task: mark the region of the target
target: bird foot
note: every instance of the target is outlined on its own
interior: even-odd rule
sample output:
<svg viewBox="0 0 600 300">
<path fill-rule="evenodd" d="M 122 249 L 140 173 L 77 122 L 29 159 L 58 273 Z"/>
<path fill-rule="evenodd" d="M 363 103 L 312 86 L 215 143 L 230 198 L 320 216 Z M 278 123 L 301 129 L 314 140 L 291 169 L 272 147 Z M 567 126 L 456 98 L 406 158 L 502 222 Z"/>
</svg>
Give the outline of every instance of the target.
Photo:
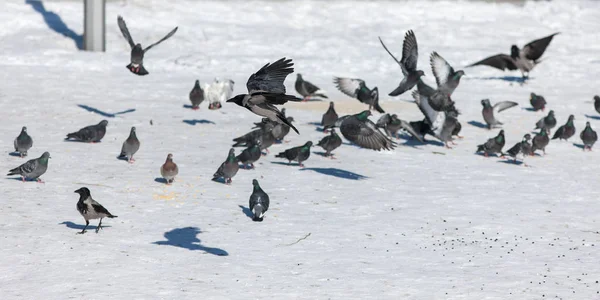
<svg viewBox="0 0 600 300">
<path fill-rule="evenodd" d="M 330 155 L 329 158 L 332 159 L 338 159 L 332 155 Z"/>
<path fill-rule="evenodd" d="M 39 184 L 40 183 L 45 184 L 45 182 L 39 178 L 36 180 Z"/>
<path fill-rule="evenodd" d="M 95 231 L 97 234 L 99 231 L 99 230 L 103 229 L 103 226 L 99 225 L 98 226 Z"/>
<path fill-rule="evenodd" d="M 457 138 L 462 139 L 464 138 L 464 136 L 456 135 Z"/>
<path fill-rule="evenodd" d="M 448 145 L 447 141 L 445 144 L 445 148 L 450 149 L 451 149 L 453 148 L 449 145 Z"/>
<path fill-rule="evenodd" d="M 303 98 L 302 102 L 307 102 L 310 98 L 311 97 L 307 97 Z"/>
<path fill-rule="evenodd" d="M 199 107 L 193 107 L 190 109 L 195 110 L 199 110 Z"/>
<path fill-rule="evenodd" d="M 84 230 L 82 230 L 82 231 L 75 233 L 78 234 L 83 234 L 88 231 Z"/>
<path fill-rule="evenodd" d="M 255 169 L 254 165 L 251 163 L 250 165 L 250 169 Z"/>
<path fill-rule="evenodd" d="M 135 161 L 135 159 L 131 158 L 128 160 L 128 163 L 133 164 Z"/>
<path fill-rule="evenodd" d="M 301 163 L 299 163 L 299 166 L 302 168 L 306 167 Z"/>
</svg>

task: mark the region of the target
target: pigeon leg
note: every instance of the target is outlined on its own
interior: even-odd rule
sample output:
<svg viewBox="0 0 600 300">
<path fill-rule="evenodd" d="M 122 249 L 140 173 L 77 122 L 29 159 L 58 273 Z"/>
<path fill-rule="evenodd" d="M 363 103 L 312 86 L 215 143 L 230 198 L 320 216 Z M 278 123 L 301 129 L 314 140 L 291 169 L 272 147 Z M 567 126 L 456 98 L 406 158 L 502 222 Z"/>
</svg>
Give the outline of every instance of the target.
<svg viewBox="0 0 600 300">
<path fill-rule="evenodd" d="M 306 167 L 301 163 L 299 163 L 299 166 L 303 168 Z"/>
<path fill-rule="evenodd" d="M 487 157 L 488 157 L 488 156 L 487 152 L 484 152 L 484 156 Z"/>
<path fill-rule="evenodd" d="M 84 234 L 86 231 L 87 226 L 88 228 L 89 222 L 90 221 L 86 220 L 86 224 L 80 233 L 79 231 L 78 234 Z"/>
<path fill-rule="evenodd" d="M 102 218 L 100 218 L 100 220 L 95 232 L 98 233 L 101 228 L 102 230 L 102 224 L 101 226 L 102 220 Z"/>
<path fill-rule="evenodd" d="M 464 136 L 456 135 L 457 138 L 462 139 L 464 138 Z"/>
<path fill-rule="evenodd" d="M 255 168 L 252 162 L 250 165 L 250 169 L 254 169 Z"/>
<path fill-rule="evenodd" d="M 226 184 L 229 185 L 232 183 L 232 179 L 230 178 L 226 178 L 225 181 Z"/>
<path fill-rule="evenodd" d="M 452 147 L 448 145 L 448 142 L 445 142 L 445 147 L 448 149 L 452 149 Z"/>
<path fill-rule="evenodd" d="M 192 107 L 192 110 L 199 110 L 199 107 Z M 210 107 L 209 106 L 209 108 L 210 108 Z"/>
<path fill-rule="evenodd" d="M 42 179 L 38 178 L 35 180 L 39 183 L 45 184 L 43 183 L 45 183 Z"/>
<path fill-rule="evenodd" d="M 26 181 L 24 176 L 22 174 L 21 176 L 22 182 L 25 182 Z"/>
<path fill-rule="evenodd" d="M 307 96 L 303 98 L 302 102 L 307 102 L 310 98 L 310 96 Z"/>
<path fill-rule="evenodd" d="M 128 161 L 131 165 L 132 164 L 135 162 L 135 159 L 132 157 L 130 157 Z"/>
</svg>

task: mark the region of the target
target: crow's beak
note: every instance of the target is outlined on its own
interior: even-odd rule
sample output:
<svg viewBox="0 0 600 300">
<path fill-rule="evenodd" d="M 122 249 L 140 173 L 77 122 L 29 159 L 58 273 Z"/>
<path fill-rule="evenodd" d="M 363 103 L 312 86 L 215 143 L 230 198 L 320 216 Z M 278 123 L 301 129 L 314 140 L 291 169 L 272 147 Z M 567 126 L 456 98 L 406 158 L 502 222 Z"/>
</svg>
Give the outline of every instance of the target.
<svg viewBox="0 0 600 300">
<path fill-rule="evenodd" d="M 234 98 L 230 98 L 232 99 L 229 99 L 225 102 L 234 102 Z"/>
</svg>

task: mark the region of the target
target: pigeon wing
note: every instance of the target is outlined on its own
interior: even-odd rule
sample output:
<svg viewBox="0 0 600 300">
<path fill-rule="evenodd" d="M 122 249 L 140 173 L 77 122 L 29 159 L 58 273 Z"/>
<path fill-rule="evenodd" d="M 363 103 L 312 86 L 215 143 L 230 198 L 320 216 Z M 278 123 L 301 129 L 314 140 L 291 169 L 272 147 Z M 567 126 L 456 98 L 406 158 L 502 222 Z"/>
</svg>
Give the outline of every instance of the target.
<svg viewBox="0 0 600 300">
<path fill-rule="evenodd" d="M 132 48 L 136 45 L 135 44 L 130 34 L 125 22 L 121 16 L 118 16 L 118 25 L 121 32 L 124 37 L 128 42 L 131 48 Z"/>
<path fill-rule="evenodd" d="M 513 60 L 509 55 L 503 54 L 499 54 L 497 55 L 491 56 L 482 60 L 467 66 L 470 67 L 480 65 L 485 65 L 493 67 L 502 70 L 508 69 L 510 70 L 514 70 L 518 69 Z"/>
<path fill-rule="evenodd" d="M 383 114 L 378 120 L 375 125 L 378 128 L 384 128 L 391 122 L 391 118 L 389 114 Z"/>
<path fill-rule="evenodd" d="M 505 110 L 513 107 L 518 105 L 518 103 L 510 101 L 502 101 L 495 104 L 494 103 L 493 109 L 494 115 Z"/>
<path fill-rule="evenodd" d="M 334 82 L 337 88 L 343 93 L 351 97 L 356 98 L 357 96 L 357 92 L 360 88 L 361 84 L 365 84 L 365 83 L 362 79 L 350 78 L 344 78 L 334 77 Z"/>
<path fill-rule="evenodd" d="M 246 84 L 248 90 L 250 94 L 260 92 L 264 92 L 284 94 L 286 93 L 286 89 L 284 85 L 284 81 L 289 74 L 293 73 L 294 69 L 292 68 L 293 64 L 291 59 L 287 59 L 284 57 L 273 63 L 268 63 L 255 73 L 251 75 Z"/>
<path fill-rule="evenodd" d="M 412 136 L 416 138 L 419 142 L 424 143 L 424 139 L 423 141 L 421 134 L 420 136 L 409 123 L 403 120 L 400 120 L 401 124 L 400 123 L 401 127 L 402 128 L 406 131 Z"/>
<path fill-rule="evenodd" d="M 408 75 L 408 72 L 404 64 L 396 58 L 386 46 L 380 37 L 379 38 L 380 42 L 383 47 L 386 51 L 398 64 L 401 68 L 402 72 L 404 76 Z"/>
<path fill-rule="evenodd" d="M 454 72 L 454 70 L 447 62 L 447 61 L 436 52 L 433 52 L 430 57 L 430 62 L 438 87 L 442 87 L 446 85 L 449 78 Z"/>
<path fill-rule="evenodd" d="M 422 95 L 417 91 L 413 91 L 413 97 L 419 109 L 423 114 L 427 120 L 429 124 L 433 126 L 433 125 L 438 117 L 441 113 L 433 109 L 430 105 L 428 100 L 426 96 Z"/>
<path fill-rule="evenodd" d="M 310 82 L 306 81 L 303 81 L 303 83 L 304 87 L 309 94 L 311 94 L 315 93 L 315 92 L 320 90 L 319 88 Z"/>
<path fill-rule="evenodd" d="M 159 44 L 168 39 L 175 34 L 175 33 L 178 29 L 178 27 L 176 27 L 164 37 L 158 41 L 150 45 L 143 50 L 144 53 L 151 49 L 153 47 Z"/>
<path fill-rule="evenodd" d="M 533 41 L 529 43 L 523 47 L 522 51 L 526 58 L 534 61 L 538 60 L 543 54 L 548 46 L 555 35 L 559 34 L 558 32 L 549 36 Z"/>
<path fill-rule="evenodd" d="M 418 49 L 416 37 L 413 31 L 410 30 L 406 33 L 403 45 L 402 58 L 401 62 L 404 67 L 409 71 L 417 71 Z"/>
</svg>

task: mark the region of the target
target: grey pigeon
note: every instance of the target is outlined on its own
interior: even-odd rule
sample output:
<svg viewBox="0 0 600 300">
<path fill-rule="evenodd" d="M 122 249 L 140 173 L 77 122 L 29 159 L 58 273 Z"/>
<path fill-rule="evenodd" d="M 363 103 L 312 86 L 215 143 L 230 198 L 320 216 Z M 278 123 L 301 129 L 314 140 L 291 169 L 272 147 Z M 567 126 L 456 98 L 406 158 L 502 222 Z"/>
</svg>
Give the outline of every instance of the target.
<svg viewBox="0 0 600 300">
<path fill-rule="evenodd" d="M 351 142 L 363 148 L 379 151 L 383 149 L 386 150 L 391 150 L 395 148 L 396 144 L 383 133 L 379 131 L 373 122 L 367 118 L 372 114 L 369 110 L 353 115 L 344 116 L 338 119 L 333 127 L 339 127 L 343 136 Z"/>
<path fill-rule="evenodd" d="M 334 158 L 332 153 L 331 152 L 337 148 L 342 145 L 342 140 L 336 132 L 335 129 L 332 129 L 330 135 L 326 136 L 318 142 L 317 146 L 320 146 L 326 151 L 324 156 Z"/>
<path fill-rule="evenodd" d="M 482 113 L 484 120 L 488 126 L 488 129 L 492 129 L 494 127 L 499 125 L 503 125 L 503 123 L 496 119 L 497 114 L 507 109 L 518 105 L 518 103 L 510 101 L 502 101 L 497 103 L 492 106 L 489 99 L 484 99 L 480 101 L 483 107 Z"/>
<path fill-rule="evenodd" d="M 530 134 L 526 134 L 523 138 L 521 142 L 519 142 L 509 149 L 506 154 L 513 158 L 514 162 L 516 163 L 518 154 L 522 154 L 523 158 L 523 163 L 524 161 L 526 156 L 530 155 L 531 146 L 528 141 L 532 139 Z M 525 166 L 527 166 L 526 163 Z"/>
<path fill-rule="evenodd" d="M 530 142 L 532 139 L 530 134 L 525 134 L 524 139 L 524 141 L 522 141 L 521 150 L 522 154 L 525 156 L 533 156 L 532 145 Z"/>
<path fill-rule="evenodd" d="M 456 127 L 460 124 L 457 119 L 458 113 L 453 104 L 446 106 L 443 111 L 438 111 L 432 108 L 428 97 L 419 93 L 419 89 L 412 94 L 418 107 L 424 115 L 430 128 L 429 129 L 430 133 L 444 143 L 446 148 L 451 148 L 448 143 L 453 143 L 452 137 L 455 132 Z"/>
<path fill-rule="evenodd" d="M 322 90 L 313 84 L 303 79 L 302 75 L 298 73 L 297 78 L 295 84 L 295 88 L 298 93 L 303 96 L 303 102 L 308 100 L 311 98 L 323 98 L 327 99 L 328 98 Z"/>
<path fill-rule="evenodd" d="M 198 110 L 200 105 L 204 100 L 204 90 L 201 88 L 199 80 L 196 80 L 193 88 L 190 92 L 189 94 L 189 98 L 192 104 L 192 109 L 194 110 Z"/>
<path fill-rule="evenodd" d="M 545 156 L 545 147 L 548 145 L 550 140 L 548 134 L 548 129 L 543 129 L 543 127 L 537 135 L 533 138 L 532 143 L 531 155 L 533 155 L 535 151 L 540 150 L 542 150 Z"/>
<path fill-rule="evenodd" d="M 430 105 L 435 111 L 442 111 L 447 107 L 452 105 L 453 103 L 451 96 L 459 84 L 461 77 L 465 75 L 464 71 L 461 70 L 455 71 L 453 67 L 441 56 L 437 52 L 433 52 L 430 57 L 430 62 L 437 85 L 437 90 L 430 96 L 428 98 Z"/>
<path fill-rule="evenodd" d="M 570 115 L 566 124 L 559 127 L 552 138 L 553 139 L 567 140 L 575 134 L 576 130 L 576 129 L 574 125 L 574 115 Z"/>
<path fill-rule="evenodd" d="M 78 201 L 76 207 L 80 214 L 85 218 L 86 224 L 82 230 L 79 234 L 84 234 L 86 231 L 86 229 L 89 225 L 89 220 L 96 219 L 100 219 L 100 220 L 95 232 L 98 233 L 101 228 L 102 230 L 102 218 L 116 218 L 117 216 L 112 214 L 105 208 L 101 204 L 94 200 L 91 196 L 90 190 L 86 187 L 83 187 L 75 191 L 80 196 Z"/>
<path fill-rule="evenodd" d="M 173 162 L 173 154 L 169 153 L 164 164 L 161 166 L 160 171 L 161 175 L 166 181 L 167 185 L 168 185 L 172 184 L 174 180 L 178 173 L 178 168 L 177 164 Z"/>
<path fill-rule="evenodd" d="M 460 131 L 461 131 L 462 127 L 461 123 L 457 120 L 455 125 L 454 130 L 453 130 L 451 135 L 454 136 L 458 137 L 458 138 L 462 139 L 463 137 L 459 135 Z"/>
<path fill-rule="evenodd" d="M 353 78 L 344 78 L 334 77 L 334 82 L 337 88 L 343 93 L 353 98 L 358 99 L 362 103 L 369 105 L 369 110 L 374 109 L 381 113 L 385 113 L 385 111 L 380 107 L 379 103 L 379 99 L 378 88 L 376 87 L 371 90 L 366 85 L 365 81 L 361 79 Z"/>
<path fill-rule="evenodd" d="M 232 184 L 232 178 L 238 173 L 239 167 L 234 148 L 230 148 L 226 161 L 222 163 L 218 169 L 214 174 L 212 180 L 215 181 L 220 178 L 224 178 L 226 184 Z"/>
<path fill-rule="evenodd" d="M 30 160 L 16 168 L 10 170 L 7 176 L 16 175 L 20 175 L 23 182 L 28 179 L 35 180 L 40 183 L 44 183 L 39 177 L 44 174 L 47 170 L 48 166 L 48 159 L 51 158 L 49 152 L 45 152 L 38 158 Z"/>
<path fill-rule="evenodd" d="M 389 94 L 389 96 L 398 96 L 411 89 L 415 86 L 420 79 L 421 76 L 424 76 L 424 72 L 420 70 L 417 70 L 418 52 L 418 47 L 416 37 L 413 31 L 409 30 L 406 34 L 403 43 L 402 58 L 399 62 L 396 57 L 391 53 L 380 38 L 379 39 L 386 52 L 396 61 L 401 68 L 402 73 L 404 77 L 403 78 L 396 89 Z"/>
<path fill-rule="evenodd" d="M 84 142 L 92 143 L 96 143 L 101 141 L 104 136 L 106 132 L 106 127 L 109 121 L 103 120 L 96 125 L 91 125 L 83 128 L 76 132 L 71 133 L 67 134 L 66 141 L 71 139 Z"/>
<path fill-rule="evenodd" d="M 276 142 L 282 142 L 285 137 L 289 133 L 290 129 L 289 125 L 278 123 L 273 125 L 272 134 Z M 289 116 L 285 118 L 289 123 L 293 123 L 295 121 L 293 117 Z"/>
<path fill-rule="evenodd" d="M 132 156 L 139 150 L 140 146 L 140 142 L 137 137 L 136 132 L 136 128 L 132 127 L 130 131 L 129 137 L 124 141 L 119 158 L 123 158 L 127 159 L 129 163 L 133 163 L 135 160 Z"/>
<path fill-rule="evenodd" d="M 583 147 L 584 152 L 587 149 L 592 152 L 592 148 L 595 143 L 598 139 L 598 136 L 596 132 L 592 129 L 589 121 L 588 121 L 584 130 L 580 133 L 580 137 L 583 143 L 584 143 L 584 149 Z"/>
<path fill-rule="evenodd" d="M 594 99 L 594 105 L 595 109 L 599 114 L 600 112 L 600 96 L 596 95 L 593 99 Z"/>
<path fill-rule="evenodd" d="M 536 111 L 540 110 L 544 111 L 545 107 L 545 106 L 547 103 L 545 99 L 542 95 L 536 95 L 535 93 L 531 93 L 530 96 L 530 103 L 532 106 L 534 111 Z"/>
<path fill-rule="evenodd" d="M 226 101 L 232 102 L 247 109 L 255 114 L 269 119 L 276 122 L 285 124 L 291 127 L 296 133 L 300 132 L 288 121 L 275 105 L 282 105 L 289 101 L 301 101 L 302 99 L 286 94 L 284 83 L 285 78 L 294 71 L 293 64 L 291 59 L 282 58 L 274 63 L 268 63 L 255 73 L 250 76 L 246 85 L 249 94 L 240 94 Z"/>
<path fill-rule="evenodd" d="M 268 209 L 270 202 L 269 197 L 261 188 L 257 180 L 253 178 L 252 184 L 253 182 L 253 191 L 250 197 L 249 202 L 249 207 L 252 212 L 253 216 L 253 221 L 262 222 L 264 215 Z"/>
<path fill-rule="evenodd" d="M 269 121 L 264 122 L 260 123 L 256 123 L 259 128 L 252 131 L 240 137 L 232 139 L 235 143 L 231 147 L 248 147 L 260 141 L 261 150 L 264 150 L 268 152 L 268 148 L 274 145 L 275 139 L 272 133 L 273 127 L 274 129 L 273 122 Z"/>
<path fill-rule="evenodd" d="M 302 162 L 307 160 L 310 156 L 310 149 L 313 144 L 310 140 L 303 145 L 296 147 L 291 148 L 279 153 L 274 157 L 287 159 L 290 164 L 293 161 L 297 161 L 300 167 L 304 167 Z"/>
<path fill-rule="evenodd" d="M 15 138 L 14 143 L 15 152 L 19 153 L 20 157 L 24 157 L 27 156 L 27 151 L 31 148 L 33 143 L 32 138 L 28 135 L 27 131 L 27 127 L 23 126 L 21 131 L 19 135 Z"/>
<path fill-rule="evenodd" d="M 560 33 L 555 33 L 551 35 L 531 42 L 520 49 L 515 45 L 511 46 L 511 55 L 499 54 L 483 59 L 466 67 L 470 67 L 480 65 L 487 65 L 504 71 L 506 69 L 511 70 L 515 70 L 519 69 L 521 71 L 523 78 L 527 78 L 530 72 L 537 64 L 541 62 L 540 58 L 543 54 L 550 43 L 553 37 Z"/>
<path fill-rule="evenodd" d="M 252 145 L 245 149 L 236 157 L 237 161 L 241 163 L 244 169 L 245 168 L 249 166 L 250 169 L 254 169 L 254 167 L 253 163 L 257 161 L 258 161 L 261 156 L 261 153 L 260 140 L 257 140 L 256 143 L 252 144 Z"/>
<path fill-rule="evenodd" d="M 421 135 L 416 132 L 409 123 L 405 121 L 398 118 L 396 114 L 384 114 L 375 124 L 377 128 L 382 128 L 386 133 L 389 137 L 394 137 L 399 138 L 397 133 L 400 129 L 404 129 L 407 132 L 412 136 L 417 139 L 421 142 L 424 142 L 421 137 Z"/>
<path fill-rule="evenodd" d="M 331 101 L 328 109 L 323 115 L 322 117 L 321 124 L 323 127 L 329 127 L 334 125 L 338 118 L 339 117 L 335 110 L 333 101 Z M 326 130 L 323 131 L 326 133 Z"/>
<path fill-rule="evenodd" d="M 141 44 L 134 42 L 128 29 L 125 22 L 121 16 L 118 16 L 118 25 L 122 34 L 129 44 L 131 48 L 131 53 L 130 64 L 127 65 L 127 69 L 128 69 L 133 73 L 141 76 L 149 74 L 143 65 L 143 60 L 145 53 L 153 47 L 161 43 L 171 37 L 177 31 L 178 27 L 176 27 L 164 37 L 155 43 L 152 44 L 145 48 L 142 48 Z"/>
<path fill-rule="evenodd" d="M 550 110 L 547 116 L 539 120 L 536 124 L 535 130 L 536 129 L 548 129 L 548 133 L 550 130 L 556 126 L 557 122 L 555 115 L 553 110 Z"/>
<path fill-rule="evenodd" d="M 500 130 L 499 134 L 496 137 L 488 139 L 484 144 L 476 146 L 478 147 L 476 152 L 481 152 L 483 151 L 486 157 L 492 154 L 496 154 L 497 153 L 502 155 L 502 148 L 504 147 L 506 140 L 505 142 L 504 130 Z"/>
</svg>

